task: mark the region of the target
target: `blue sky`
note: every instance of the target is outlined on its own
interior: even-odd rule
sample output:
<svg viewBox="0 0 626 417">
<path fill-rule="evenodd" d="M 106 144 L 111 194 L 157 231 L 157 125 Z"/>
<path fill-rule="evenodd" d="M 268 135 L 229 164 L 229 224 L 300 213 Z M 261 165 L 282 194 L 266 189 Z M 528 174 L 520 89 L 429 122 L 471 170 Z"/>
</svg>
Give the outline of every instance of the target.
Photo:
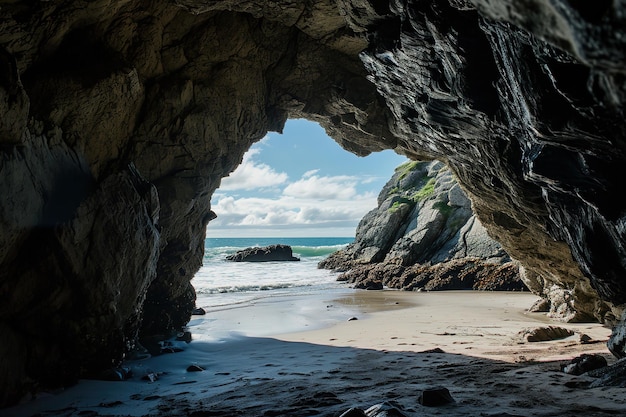
<svg viewBox="0 0 626 417">
<path fill-rule="evenodd" d="M 315 123 L 300 119 L 288 121 L 282 135 L 272 132 L 253 146 L 244 157 L 242 164 L 228 177 L 223 179 L 221 185 L 212 198 L 212 210 L 219 216 L 208 224 L 207 237 L 353 237 L 358 223 L 363 216 L 377 205 L 376 200 L 379 192 L 392 175 L 396 167 L 407 160 L 390 150 L 371 154 L 366 157 L 358 157 L 344 150 L 325 133 L 324 129 Z"/>
</svg>

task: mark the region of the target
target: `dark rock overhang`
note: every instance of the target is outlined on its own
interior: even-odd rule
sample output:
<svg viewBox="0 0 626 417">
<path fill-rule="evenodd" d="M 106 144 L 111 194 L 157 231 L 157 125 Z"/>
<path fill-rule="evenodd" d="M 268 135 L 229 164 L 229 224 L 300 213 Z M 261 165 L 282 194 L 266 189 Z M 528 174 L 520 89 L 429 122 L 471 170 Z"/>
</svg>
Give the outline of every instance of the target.
<svg viewBox="0 0 626 417">
<path fill-rule="evenodd" d="M 223 177 L 235 169 L 245 151 L 269 130 L 280 131 L 287 117 L 305 117 L 320 123 L 343 148 L 360 155 L 391 148 L 414 159 L 439 158 L 449 165 L 472 200 L 475 211 L 492 236 L 525 267 L 529 288 L 549 298 L 553 286 L 566 290 L 580 313 L 610 323 L 618 320 L 626 300 L 626 207 L 621 196 L 626 181 L 624 112 L 626 31 L 622 6 L 615 2 L 548 0 L 490 2 L 479 0 L 380 2 L 343 1 L 301 2 L 204 1 L 130 2 L 9 2 L 0 9 L 0 226 L 0 355 L 11 359 L 0 371 L 0 383 L 7 387 L 0 402 L 13 401 L 31 380 L 44 385 L 64 383 L 118 361 L 139 334 L 165 333 L 187 322 L 195 297 L 189 281 L 201 263 L 206 224 L 213 217 L 208 201 Z"/>
</svg>

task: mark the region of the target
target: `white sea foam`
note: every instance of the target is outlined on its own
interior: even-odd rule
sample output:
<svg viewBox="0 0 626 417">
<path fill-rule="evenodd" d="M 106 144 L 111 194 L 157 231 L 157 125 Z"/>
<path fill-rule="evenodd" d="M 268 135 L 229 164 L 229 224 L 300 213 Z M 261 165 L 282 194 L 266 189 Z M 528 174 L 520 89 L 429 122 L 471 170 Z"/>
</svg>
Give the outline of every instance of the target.
<svg viewBox="0 0 626 417">
<path fill-rule="evenodd" d="M 197 306 L 210 310 L 253 302 L 261 299 L 314 292 L 343 286 L 336 282 L 337 274 L 330 271 L 317 268 L 317 264 L 329 254 L 344 247 L 352 239 L 346 238 L 314 238 L 280 239 L 263 238 L 245 239 L 221 239 L 213 238 L 206 241 L 205 253 L 203 265 L 192 281 L 197 295 Z M 254 246 L 264 246 L 276 243 L 291 244 L 295 256 L 300 258 L 300 262 L 231 262 L 225 260 L 226 256 L 244 248 Z"/>
</svg>

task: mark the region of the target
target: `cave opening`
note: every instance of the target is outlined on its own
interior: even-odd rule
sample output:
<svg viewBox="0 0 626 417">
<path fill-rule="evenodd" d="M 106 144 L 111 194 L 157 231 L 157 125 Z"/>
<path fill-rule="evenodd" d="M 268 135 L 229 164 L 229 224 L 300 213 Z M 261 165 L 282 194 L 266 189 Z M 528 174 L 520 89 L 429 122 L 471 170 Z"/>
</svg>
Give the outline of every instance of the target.
<svg viewBox="0 0 626 417">
<path fill-rule="evenodd" d="M 196 307 L 209 314 L 221 316 L 220 322 L 212 322 L 212 327 L 194 329 L 194 333 L 214 341 L 236 330 L 250 336 L 263 336 L 282 331 L 295 331 L 321 324 L 303 312 L 324 307 L 317 297 L 298 307 L 277 305 L 279 310 L 270 310 L 273 318 L 252 318 L 245 315 L 245 306 L 255 303 L 269 303 L 286 296 L 296 296 L 327 291 L 341 291 L 342 284 L 336 282 L 336 273 L 318 268 L 317 264 L 333 252 L 354 241 L 356 226 L 364 215 L 377 206 L 377 196 L 398 166 L 408 161 L 405 157 L 388 150 L 361 157 L 342 149 L 319 124 L 303 119 L 289 119 L 282 133 L 270 133 L 250 148 L 237 169 L 224 179 L 212 198 L 211 208 L 218 216 L 208 224 L 202 266 L 191 281 L 197 296 Z M 225 257 L 250 247 L 266 247 L 272 245 L 289 245 L 299 262 L 227 262 Z M 353 308 L 350 297 L 339 297 L 341 306 L 336 314 L 348 314 L 345 309 Z M 220 313 L 224 306 L 239 306 L 242 313 L 234 315 Z"/>
<path fill-rule="evenodd" d="M 220 187 L 213 195 L 211 205 L 218 217 L 209 223 L 207 237 L 275 237 L 354 236 L 354 229 L 364 214 L 376 205 L 376 196 L 394 172 L 395 168 L 408 160 L 404 157 L 388 150 L 361 157 L 342 149 L 325 131 L 319 124 L 303 119 L 289 119 L 282 134 L 271 132 L 251 147 L 236 170 L 222 180 Z"/>
</svg>

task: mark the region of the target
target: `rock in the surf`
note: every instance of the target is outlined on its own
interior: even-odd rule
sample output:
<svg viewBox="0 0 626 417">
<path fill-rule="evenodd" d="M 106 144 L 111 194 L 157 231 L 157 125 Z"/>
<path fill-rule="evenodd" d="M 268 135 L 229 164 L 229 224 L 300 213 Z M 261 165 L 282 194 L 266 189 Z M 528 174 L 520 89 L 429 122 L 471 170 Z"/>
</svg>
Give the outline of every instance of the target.
<svg viewBox="0 0 626 417">
<path fill-rule="evenodd" d="M 226 257 L 226 260 L 237 262 L 258 262 L 281 261 L 299 261 L 300 259 L 292 255 L 292 248 L 288 245 L 276 244 L 263 247 L 252 247 L 244 249 Z"/>
</svg>

